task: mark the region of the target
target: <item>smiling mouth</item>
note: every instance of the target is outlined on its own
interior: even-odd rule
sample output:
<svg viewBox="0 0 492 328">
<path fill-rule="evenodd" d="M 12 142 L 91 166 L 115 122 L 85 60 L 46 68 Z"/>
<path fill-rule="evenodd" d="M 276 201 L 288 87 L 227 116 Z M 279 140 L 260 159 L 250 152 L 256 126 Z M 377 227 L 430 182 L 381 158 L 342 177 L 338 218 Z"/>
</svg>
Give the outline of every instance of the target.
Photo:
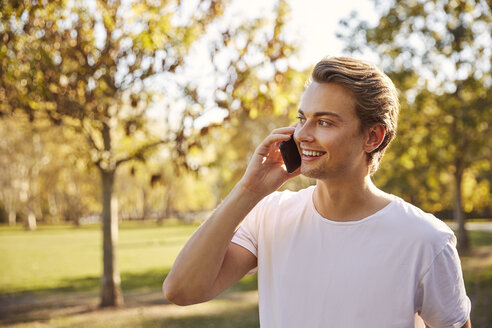
<svg viewBox="0 0 492 328">
<path fill-rule="evenodd" d="M 308 150 L 303 150 L 301 151 L 302 155 L 310 157 L 319 157 L 325 154 L 327 152 L 323 152 Z"/>
</svg>

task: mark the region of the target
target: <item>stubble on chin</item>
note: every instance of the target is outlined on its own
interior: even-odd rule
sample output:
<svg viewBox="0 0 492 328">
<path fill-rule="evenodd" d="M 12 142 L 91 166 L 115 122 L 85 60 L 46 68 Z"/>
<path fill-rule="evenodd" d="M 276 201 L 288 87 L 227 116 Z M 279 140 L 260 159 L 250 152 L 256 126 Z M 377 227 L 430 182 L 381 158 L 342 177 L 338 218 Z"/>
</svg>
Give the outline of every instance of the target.
<svg viewBox="0 0 492 328">
<path fill-rule="evenodd" d="M 327 167 L 322 166 L 310 167 L 306 165 L 301 165 L 301 174 L 309 178 L 320 180 L 328 179 L 330 175 L 326 168 Z"/>
</svg>

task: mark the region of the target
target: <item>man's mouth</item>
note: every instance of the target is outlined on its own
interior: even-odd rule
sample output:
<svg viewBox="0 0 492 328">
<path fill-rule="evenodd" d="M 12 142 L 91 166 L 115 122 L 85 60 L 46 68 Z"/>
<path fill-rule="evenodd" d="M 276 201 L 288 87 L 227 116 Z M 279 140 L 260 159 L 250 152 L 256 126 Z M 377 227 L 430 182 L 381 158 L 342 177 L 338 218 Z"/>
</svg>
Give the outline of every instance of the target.
<svg viewBox="0 0 492 328">
<path fill-rule="evenodd" d="M 310 157 L 318 157 L 324 155 L 326 152 L 315 151 L 311 150 L 303 150 L 305 149 L 301 150 L 302 155 Z"/>
</svg>

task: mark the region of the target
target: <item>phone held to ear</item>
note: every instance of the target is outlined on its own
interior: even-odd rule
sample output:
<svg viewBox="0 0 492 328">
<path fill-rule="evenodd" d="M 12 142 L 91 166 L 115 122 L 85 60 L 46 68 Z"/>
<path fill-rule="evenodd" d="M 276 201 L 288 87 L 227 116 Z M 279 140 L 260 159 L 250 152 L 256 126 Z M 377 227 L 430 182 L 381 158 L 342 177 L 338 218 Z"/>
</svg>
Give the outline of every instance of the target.
<svg viewBox="0 0 492 328">
<path fill-rule="evenodd" d="M 301 164 L 301 157 L 298 151 L 297 145 L 294 140 L 294 136 L 292 135 L 291 139 L 287 141 L 281 142 L 279 146 L 280 151 L 288 172 L 291 173 L 295 171 Z"/>
</svg>

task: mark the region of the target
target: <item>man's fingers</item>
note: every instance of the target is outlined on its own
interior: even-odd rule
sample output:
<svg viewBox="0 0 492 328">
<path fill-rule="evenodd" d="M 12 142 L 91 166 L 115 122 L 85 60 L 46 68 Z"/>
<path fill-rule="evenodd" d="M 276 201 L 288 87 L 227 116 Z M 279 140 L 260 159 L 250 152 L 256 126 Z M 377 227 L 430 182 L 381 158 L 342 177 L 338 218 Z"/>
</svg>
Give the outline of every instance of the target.
<svg viewBox="0 0 492 328">
<path fill-rule="evenodd" d="M 269 146 L 275 143 L 279 144 L 280 142 L 284 141 L 288 141 L 291 137 L 291 135 L 281 134 L 270 134 L 264 141 L 262 144 L 262 146 Z"/>
<path fill-rule="evenodd" d="M 295 131 L 295 126 L 290 126 L 288 127 L 284 127 L 275 129 L 270 133 L 273 134 L 285 134 L 292 135 Z"/>
<path fill-rule="evenodd" d="M 270 135 L 265 138 L 261 144 L 257 147 L 256 154 L 262 156 L 268 156 L 272 151 L 278 154 L 278 147 L 281 142 L 290 140 L 290 139 L 295 131 L 295 127 L 291 126 L 287 127 L 278 128 L 272 131 Z"/>
</svg>

